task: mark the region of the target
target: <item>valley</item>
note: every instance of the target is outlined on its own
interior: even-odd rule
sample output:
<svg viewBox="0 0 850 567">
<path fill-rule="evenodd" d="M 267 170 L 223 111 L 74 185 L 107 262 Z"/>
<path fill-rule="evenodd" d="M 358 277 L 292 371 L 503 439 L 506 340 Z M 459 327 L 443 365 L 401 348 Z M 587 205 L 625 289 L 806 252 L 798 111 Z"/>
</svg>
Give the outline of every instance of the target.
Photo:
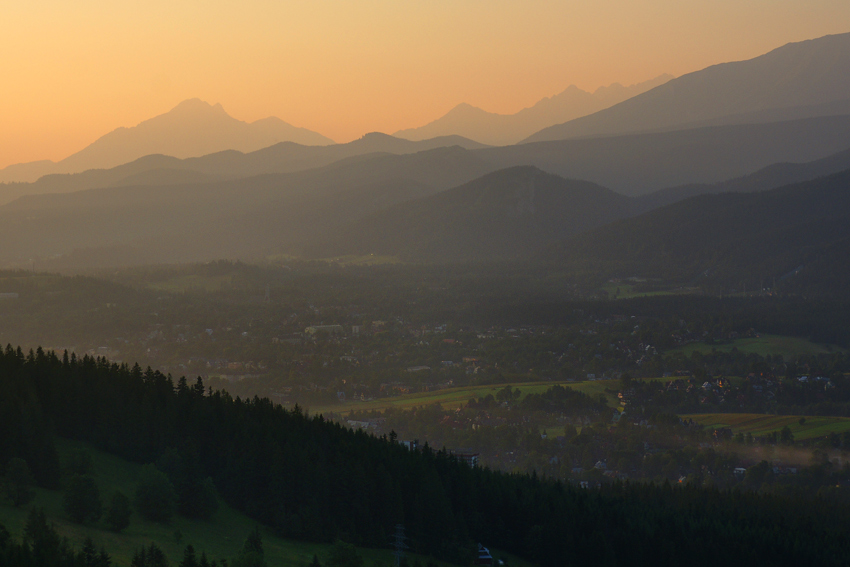
<svg viewBox="0 0 850 567">
<path fill-rule="evenodd" d="M 606 76 L 555 84 L 544 66 L 436 99 L 438 68 L 476 77 L 485 67 L 441 43 L 469 6 L 460 6 L 447 18 L 406 12 L 412 21 L 442 22 L 415 57 L 401 55 L 419 36 L 401 31 L 388 45 L 378 18 L 340 34 L 346 50 L 313 67 L 301 59 L 334 47 L 334 34 L 275 68 L 281 77 L 302 66 L 314 75 L 284 88 L 271 76 L 249 92 L 250 72 L 215 92 L 226 104 L 188 98 L 132 125 L 112 129 L 64 158 L 12 163 L 0 171 L 0 566 L 18 567 L 380 567 L 636 565 L 844 565 L 850 550 L 850 127 L 850 33 L 788 36 L 768 50 L 740 49 L 740 58 L 687 68 L 663 58 L 675 71 L 617 83 Z M 335 56 L 338 68 L 332 86 L 308 105 L 292 93 L 309 90 Z M 218 71 L 184 67 L 170 97 L 183 96 L 196 73 L 218 82 Z M 215 45 L 244 67 L 275 58 L 275 48 L 256 58 L 223 42 Z M 301 41 L 298 26 L 251 39 L 268 47 Z M 369 76 L 382 95 L 365 104 L 350 89 Z M 507 46 L 514 34 L 490 27 L 491 6 L 475 25 Z M 440 63 L 407 75 L 411 61 L 436 55 Z M 399 54 L 370 75 L 362 61 Z M 389 132 L 350 133 L 361 118 Z M 356 20 L 362 8 L 316 19 Z M 192 26 L 216 19 L 212 5 Z M 637 43 L 628 73 L 638 74 Z M 692 56 L 690 44 L 669 53 Z M 342 107 L 354 123 L 338 123 Z"/>
</svg>

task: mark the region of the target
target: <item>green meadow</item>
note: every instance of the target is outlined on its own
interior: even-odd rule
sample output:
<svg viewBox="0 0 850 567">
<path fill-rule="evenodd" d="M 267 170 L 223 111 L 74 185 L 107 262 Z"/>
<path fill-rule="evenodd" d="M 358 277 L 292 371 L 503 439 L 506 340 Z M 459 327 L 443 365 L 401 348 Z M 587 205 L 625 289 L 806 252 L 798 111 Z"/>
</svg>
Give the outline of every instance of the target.
<svg viewBox="0 0 850 567">
<path fill-rule="evenodd" d="M 832 433 L 842 433 L 850 430 L 850 418 L 844 417 L 802 416 L 783 416 L 760 414 L 696 414 L 684 416 L 708 427 L 715 428 L 730 427 L 734 433 L 750 433 L 754 436 L 759 436 L 778 431 L 787 425 L 790 429 L 796 440 L 803 440 L 822 437 Z M 804 424 L 800 424 L 801 417 L 805 419 Z"/>
</svg>

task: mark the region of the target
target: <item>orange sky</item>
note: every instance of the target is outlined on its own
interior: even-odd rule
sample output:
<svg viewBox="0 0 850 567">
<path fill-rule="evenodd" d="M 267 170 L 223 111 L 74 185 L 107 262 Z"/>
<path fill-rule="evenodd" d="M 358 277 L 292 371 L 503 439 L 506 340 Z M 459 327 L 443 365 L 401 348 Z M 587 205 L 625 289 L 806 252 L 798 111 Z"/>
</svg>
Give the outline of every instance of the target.
<svg viewBox="0 0 850 567">
<path fill-rule="evenodd" d="M 667 72 L 677 76 L 715 63 L 751 58 L 788 42 L 850 31 L 850 3 L 846 0 L 709 0 L 246 0 L 240 1 L 202 0 L 31 0 L 3 5 L 0 29 L 0 166 L 39 159 L 62 159 L 118 126 L 129 126 L 169 110 L 184 99 L 196 97 L 221 105 L 235 118 L 251 121 L 272 115 L 344 142 L 371 131 L 391 132 L 428 123 L 462 101 L 496 112 L 511 113 L 575 84 L 588 90 L 617 81 L 630 85 Z"/>
</svg>

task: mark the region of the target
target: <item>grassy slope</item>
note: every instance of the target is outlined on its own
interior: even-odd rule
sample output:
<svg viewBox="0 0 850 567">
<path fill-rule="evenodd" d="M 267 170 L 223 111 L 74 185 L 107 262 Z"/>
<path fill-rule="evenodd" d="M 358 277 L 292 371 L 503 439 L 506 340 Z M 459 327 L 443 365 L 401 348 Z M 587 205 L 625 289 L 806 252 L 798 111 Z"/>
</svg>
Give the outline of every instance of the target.
<svg viewBox="0 0 850 567">
<path fill-rule="evenodd" d="M 703 343 L 691 343 L 668 352 L 681 352 L 688 357 L 696 350 L 704 354 L 710 353 L 714 349 L 720 352 L 730 352 L 733 347 L 744 353 L 752 353 L 764 356 L 780 354 L 784 356 L 825 354 L 844 351 L 838 346 L 817 344 L 802 338 L 772 335 L 762 335 L 758 337 L 737 339 L 727 344 L 710 345 Z"/>
<path fill-rule="evenodd" d="M 168 526 L 146 521 L 135 514 L 131 517 L 131 525 L 119 535 L 107 530 L 102 521 L 94 525 L 80 526 L 68 521 L 62 507 L 62 492 L 37 489 L 35 500 L 28 505 L 17 509 L 0 500 L 0 521 L 14 537 L 20 539 L 29 507 L 36 506 L 45 508 L 50 522 L 54 523 L 60 534 L 67 537 L 75 547 L 80 548 L 85 538 L 90 535 L 98 547 L 104 546 L 113 559 L 113 565 L 120 567 L 129 566 L 133 551 L 153 541 L 163 549 L 174 566 L 182 559 L 185 546 L 192 543 L 198 554 L 204 550 L 210 559 L 232 558 L 238 553 L 246 536 L 258 524 L 223 503 L 211 521 L 198 521 L 175 517 Z M 61 440 L 56 443 L 61 457 L 73 449 L 84 449 L 92 455 L 98 484 L 105 506 L 114 490 L 120 490 L 132 498 L 141 466 L 96 450 L 82 443 Z M 277 538 L 267 530 L 262 530 L 266 562 L 271 567 L 307 566 L 315 553 L 324 562 L 330 549 L 328 545 L 301 542 Z M 390 549 L 359 549 L 365 560 L 365 567 L 388 566 L 394 564 Z M 519 566 L 528 565 L 512 556 L 509 564 Z M 177 530 L 183 535 L 179 543 L 175 537 Z"/>
</svg>

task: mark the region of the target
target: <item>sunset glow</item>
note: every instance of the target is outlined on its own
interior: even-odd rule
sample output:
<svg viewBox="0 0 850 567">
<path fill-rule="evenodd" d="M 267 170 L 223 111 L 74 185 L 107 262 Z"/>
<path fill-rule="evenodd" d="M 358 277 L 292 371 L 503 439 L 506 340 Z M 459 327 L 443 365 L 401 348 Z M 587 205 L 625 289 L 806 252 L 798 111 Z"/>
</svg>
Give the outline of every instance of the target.
<svg viewBox="0 0 850 567">
<path fill-rule="evenodd" d="M 702 2 L 665 0 L 580 2 L 572 0 L 438 0 L 427 2 L 384 0 L 247 1 L 242 3 L 182 0 L 115 3 L 95 0 L 70 3 L 42 0 L 4 6 L 0 27 L 0 166 L 42 159 L 61 160 L 118 126 L 132 126 L 194 96 L 223 106 L 230 115 L 249 122 L 272 115 L 344 143 L 371 131 L 389 132 L 425 124 L 463 101 L 496 113 L 513 113 L 574 84 L 588 91 L 617 81 L 629 85 L 665 73 L 680 75 L 717 63 L 754 57 L 786 43 L 847 31 L 850 6 L 845 0 L 815 0 L 807 3 L 771 0 Z"/>
</svg>

